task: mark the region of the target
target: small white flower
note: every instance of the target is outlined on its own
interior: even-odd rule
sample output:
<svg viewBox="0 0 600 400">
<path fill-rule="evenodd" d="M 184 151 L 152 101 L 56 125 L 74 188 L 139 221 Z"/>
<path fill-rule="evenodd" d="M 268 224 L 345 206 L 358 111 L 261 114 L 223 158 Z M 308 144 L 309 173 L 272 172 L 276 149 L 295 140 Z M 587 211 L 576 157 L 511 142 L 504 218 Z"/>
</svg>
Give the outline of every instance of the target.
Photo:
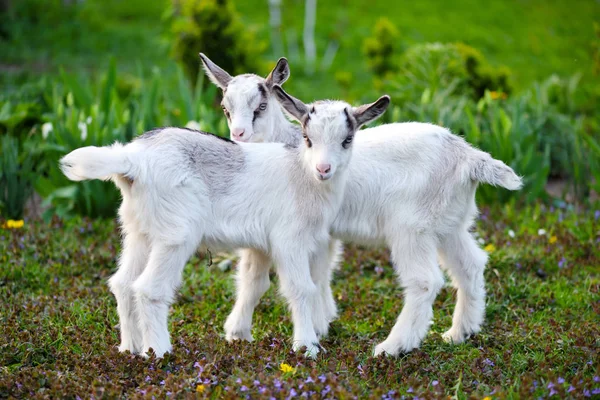
<svg viewBox="0 0 600 400">
<path fill-rule="evenodd" d="M 87 130 L 87 126 L 85 122 L 79 122 L 78 125 L 78 127 L 81 133 L 81 140 L 84 141 L 87 139 L 87 134 L 88 134 Z"/>
<path fill-rule="evenodd" d="M 88 116 L 86 120 L 86 124 L 89 124 L 87 125 L 91 124 L 92 120 L 92 117 L 90 116 Z"/>
<path fill-rule="evenodd" d="M 515 237 L 515 233 L 512 229 L 508 231 L 508 233 L 509 237 L 513 238 Z"/>
<path fill-rule="evenodd" d="M 544 229 L 539 229 L 538 231 L 538 235 L 542 236 L 545 235 L 546 235 L 546 230 Z"/>
<path fill-rule="evenodd" d="M 192 121 L 194 120 L 190 121 L 184 126 L 187 128 L 195 130 L 201 130 L 201 128 L 200 124 L 196 121 Z"/>
<path fill-rule="evenodd" d="M 42 125 L 42 135 L 43 139 L 47 139 L 47 136 L 48 138 L 50 132 L 52 132 L 53 128 L 53 126 L 51 122 L 47 122 Z"/>
<path fill-rule="evenodd" d="M 482 245 L 485 244 L 485 240 L 483 238 L 479 238 L 477 241 Z"/>
</svg>

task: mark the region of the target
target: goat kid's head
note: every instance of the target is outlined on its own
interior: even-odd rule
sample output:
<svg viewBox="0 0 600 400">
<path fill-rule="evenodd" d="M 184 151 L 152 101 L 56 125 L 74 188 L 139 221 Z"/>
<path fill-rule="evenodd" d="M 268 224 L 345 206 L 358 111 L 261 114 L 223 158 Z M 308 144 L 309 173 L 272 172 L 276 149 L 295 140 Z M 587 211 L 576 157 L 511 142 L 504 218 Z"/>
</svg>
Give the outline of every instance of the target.
<svg viewBox="0 0 600 400">
<path fill-rule="evenodd" d="M 331 179 L 339 168 L 345 168 L 349 163 L 354 136 L 361 126 L 377 118 L 383 114 L 390 103 L 390 97 L 386 95 L 382 96 L 375 103 L 354 107 L 342 101 L 318 101 L 308 105 L 286 93 L 279 85 L 273 85 L 273 93 L 285 111 L 293 118 L 300 122 L 304 139 L 303 148 L 303 156 L 305 167 L 320 181 Z"/>
<path fill-rule="evenodd" d="M 209 79 L 223 91 L 223 99 L 221 105 L 226 116 L 232 140 L 243 142 L 264 142 L 274 130 L 280 121 L 281 115 L 277 101 L 271 95 L 274 84 L 281 85 L 289 78 L 290 72 L 288 63 L 285 58 L 280 58 L 275 67 L 266 78 L 251 74 L 245 74 L 234 77 L 218 66 L 202 53 L 200 53 L 205 72 Z"/>
</svg>

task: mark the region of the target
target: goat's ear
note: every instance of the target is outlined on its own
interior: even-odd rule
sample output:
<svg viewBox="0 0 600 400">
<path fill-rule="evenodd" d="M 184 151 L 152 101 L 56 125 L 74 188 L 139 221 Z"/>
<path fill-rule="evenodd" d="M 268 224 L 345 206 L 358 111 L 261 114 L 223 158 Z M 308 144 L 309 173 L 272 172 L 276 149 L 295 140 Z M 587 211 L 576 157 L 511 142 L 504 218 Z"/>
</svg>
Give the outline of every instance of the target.
<svg viewBox="0 0 600 400">
<path fill-rule="evenodd" d="M 289 64 L 286 58 L 282 57 L 278 61 L 274 68 L 269 74 L 266 79 L 266 83 L 269 88 L 271 88 L 275 85 L 281 85 L 286 82 L 290 75 L 290 71 Z"/>
<path fill-rule="evenodd" d="M 303 119 L 308 113 L 308 107 L 301 101 L 293 97 L 288 94 L 278 85 L 273 85 L 273 92 L 278 101 L 285 111 L 291 116 L 295 119 L 299 121 L 303 121 Z"/>
<path fill-rule="evenodd" d="M 386 110 L 390 103 L 390 97 L 387 95 L 383 95 L 385 96 L 380 97 L 375 103 L 368 104 L 353 108 L 352 112 L 354 117 L 357 122 L 357 126 L 359 127 L 372 121 L 376 119 L 382 115 Z"/>
<path fill-rule="evenodd" d="M 232 79 L 231 75 L 211 61 L 207 56 L 202 53 L 199 53 L 205 72 L 209 79 L 218 87 L 223 90 L 224 90 Z"/>
</svg>

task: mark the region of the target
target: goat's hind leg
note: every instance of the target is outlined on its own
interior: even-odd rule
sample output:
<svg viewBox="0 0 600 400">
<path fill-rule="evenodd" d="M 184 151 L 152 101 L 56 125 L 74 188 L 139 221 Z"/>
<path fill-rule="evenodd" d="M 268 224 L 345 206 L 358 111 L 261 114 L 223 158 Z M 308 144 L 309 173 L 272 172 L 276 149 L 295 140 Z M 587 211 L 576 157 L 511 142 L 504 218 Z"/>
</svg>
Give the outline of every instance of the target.
<svg viewBox="0 0 600 400">
<path fill-rule="evenodd" d="M 135 354 L 139 353 L 142 349 L 142 336 L 140 328 L 138 324 L 139 317 L 136 308 L 134 292 L 132 288 L 133 283 L 143 271 L 146 265 L 150 248 L 147 237 L 140 233 L 129 227 L 129 232 L 124 232 L 123 245 L 123 249 L 119 261 L 119 266 L 117 271 L 109 280 L 109 286 L 117 301 L 117 309 L 119 317 L 119 322 L 121 342 L 118 350 L 122 352 L 129 351 Z"/>
<path fill-rule="evenodd" d="M 404 305 L 395 325 L 385 341 L 376 346 L 374 353 L 375 357 L 383 353 L 395 356 L 401 353 L 408 352 L 420 346 L 421 342 L 427 333 L 433 316 L 432 305 L 445 280 L 436 260 L 436 246 L 433 238 L 422 235 L 412 234 L 399 238 L 392 244 L 392 256 L 399 279 L 404 291 Z"/>
<path fill-rule="evenodd" d="M 135 293 L 143 340 L 142 352 L 146 353 L 151 347 L 157 356 L 161 357 L 172 349 L 168 329 L 168 318 L 169 308 L 175 298 L 176 292 L 182 282 L 182 272 L 187 261 L 196 249 L 198 243 L 189 241 L 182 244 L 171 244 L 165 243 L 161 240 L 155 240 L 152 244 L 149 259 L 146 268 L 133 285 Z"/>
<path fill-rule="evenodd" d="M 443 239 L 439 251 L 440 259 L 442 266 L 451 277 L 453 285 L 457 290 L 457 301 L 453 316 L 452 328 L 443 334 L 444 340 L 454 343 L 461 343 L 471 335 L 479 332 L 485 316 L 485 292 L 484 271 L 488 256 L 478 245 L 470 233 L 466 230 L 455 235 Z"/>
<path fill-rule="evenodd" d="M 225 322 L 226 341 L 241 340 L 253 341 L 251 330 L 253 313 L 261 298 L 268 289 L 270 285 L 269 274 L 271 263 L 271 259 L 261 251 L 252 249 L 244 249 L 240 251 L 240 260 L 238 265 L 236 301 L 232 311 Z"/>
</svg>

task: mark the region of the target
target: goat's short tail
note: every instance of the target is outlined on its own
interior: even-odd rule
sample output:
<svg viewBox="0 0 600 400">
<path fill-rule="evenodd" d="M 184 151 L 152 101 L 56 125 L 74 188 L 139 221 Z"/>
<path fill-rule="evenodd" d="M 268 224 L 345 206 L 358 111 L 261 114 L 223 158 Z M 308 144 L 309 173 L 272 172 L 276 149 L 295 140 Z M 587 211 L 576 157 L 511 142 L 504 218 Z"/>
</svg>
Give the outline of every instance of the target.
<svg viewBox="0 0 600 400">
<path fill-rule="evenodd" d="M 488 154 L 485 152 L 483 157 L 478 157 L 470 162 L 470 178 L 477 182 L 481 182 L 505 188 L 509 190 L 519 190 L 523 184 L 522 180 L 511 168 L 501 161 L 494 159 Z"/>
<path fill-rule="evenodd" d="M 122 145 L 117 143 L 111 146 L 101 147 L 90 146 L 77 149 L 64 156 L 60 161 L 60 167 L 62 171 L 70 180 L 77 181 L 96 179 L 101 179 L 105 180 L 116 174 L 125 175 L 131 170 L 131 163 L 128 158 L 127 154 Z"/>
</svg>

